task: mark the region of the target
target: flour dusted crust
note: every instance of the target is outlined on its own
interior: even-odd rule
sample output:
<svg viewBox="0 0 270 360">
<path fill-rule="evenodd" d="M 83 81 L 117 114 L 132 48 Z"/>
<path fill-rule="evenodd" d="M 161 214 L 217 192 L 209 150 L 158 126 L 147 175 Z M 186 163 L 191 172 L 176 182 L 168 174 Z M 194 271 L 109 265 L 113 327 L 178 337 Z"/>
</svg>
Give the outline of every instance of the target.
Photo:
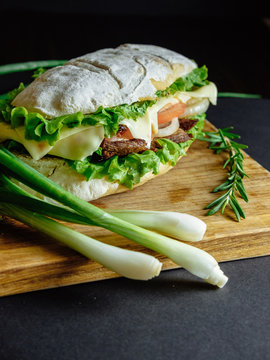
<svg viewBox="0 0 270 360">
<path fill-rule="evenodd" d="M 39 160 L 33 160 L 30 156 L 15 154 L 23 161 L 71 193 L 86 201 L 90 201 L 98 199 L 105 196 L 126 191 L 128 191 L 128 188 L 116 182 L 109 182 L 106 178 L 86 180 L 85 177 L 75 171 L 62 159 L 54 157 L 45 157 Z M 156 177 L 164 174 L 174 167 L 168 164 L 160 164 L 159 173 L 155 175 L 151 172 L 144 175 L 141 179 L 140 183 L 134 186 L 135 187 L 139 186 Z M 27 188 L 28 191 L 37 196 L 41 196 L 34 191 L 34 190 Z M 23 188 L 26 187 L 22 184 L 19 185 Z M 184 149 L 187 151 L 188 148 Z M 181 157 L 177 160 L 179 161 Z"/>
<path fill-rule="evenodd" d="M 95 112 L 100 106 L 110 107 L 122 104 L 131 104 L 137 101 L 147 99 L 153 99 L 157 90 L 165 88 L 178 78 L 190 72 L 196 65 L 193 61 L 173 51 L 153 45 L 124 44 L 114 49 L 110 48 L 99 50 L 71 60 L 64 65 L 50 69 L 39 77 L 16 97 L 12 104 L 16 106 L 23 106 L 30 111 L 38 112 L 49 118 L 55 117 L 80 111 L 85 114 Z"/>
<path fill-rule="evenodd" d="M 23 106 L 29 111 L 39 112 L 48 118 L 52 118 L 66 114 L 71 114 L 80 111 L 84 114 L 93 113 L 101 106 L 105 107 L 111 107 L 123 104 L 131 104 L 137 101 L 156 98 L 156 90 L 163 90 L 178 78 L 185 75 L 194 69 L 196 65 L 193 61 L 173 51 L 153 45 L 124 44 L 114 49 L 110 48 L 99 50 L 71 60 L 64 65 L 50 69 L 40 76 L 14 99 L 12 105 L 17 106 Z M 38 160 L 34 160 L 30 156 L 18 155 L 25 162 L 44 175 L 70 192 L 87 201 L 94 200 L 112 194 L 127 191 L 127 187 L 121 185 L 117 182 L 112 183 L 105 178 L 87 180 L 70 167 L 64 159 L 48 156 Z M 159 173 L 155 176 L 151 171 L 142 177 L 139 186 L 157 176 L 165 173 L 170 170 L 173 166 L 160 164 Z"/>
</svg>

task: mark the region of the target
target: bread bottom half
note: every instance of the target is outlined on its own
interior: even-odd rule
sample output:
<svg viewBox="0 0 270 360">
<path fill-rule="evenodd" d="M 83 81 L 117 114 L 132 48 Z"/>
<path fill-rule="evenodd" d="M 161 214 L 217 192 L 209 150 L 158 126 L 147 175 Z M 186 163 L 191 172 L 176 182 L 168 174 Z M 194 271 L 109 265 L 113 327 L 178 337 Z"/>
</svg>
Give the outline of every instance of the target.
<svg viewBox="0 0 270 360">
<path fill-rule="evenodd" d="M 92 179 L 88 180 L 82 175 L 78 173 L 72 168 L 68 164 L 64 159 L 55 157 L 47 156 L 39 160 L 35 160 L 26 155 L 16 155 L 27 164 L 68 191 L 82 199 L 89 202 L 90 201 L 98 199 L 105 196 L 130 190 L 130 189 L 122 185 L 118 182 L 110 182 L 106 177 L 99 179 Z M 148 181 L 156 177 L 164 174 L 174 167 L 169 164 L 160 164 L 158 175 L 151 172 L 146 173 L 141 179 L 140 182 L 132 187 L 134 188 L 142 185 Z M 19 183 L 20 187 L 28 191 L 37 197 L 45 199 L 45 197 L 34 190 L 30 189 L 23 184 Z M 181 158 L 179 156 L 178 162 Z M 184 150 L 187 151 L 188 147 Z"/>
</svg>

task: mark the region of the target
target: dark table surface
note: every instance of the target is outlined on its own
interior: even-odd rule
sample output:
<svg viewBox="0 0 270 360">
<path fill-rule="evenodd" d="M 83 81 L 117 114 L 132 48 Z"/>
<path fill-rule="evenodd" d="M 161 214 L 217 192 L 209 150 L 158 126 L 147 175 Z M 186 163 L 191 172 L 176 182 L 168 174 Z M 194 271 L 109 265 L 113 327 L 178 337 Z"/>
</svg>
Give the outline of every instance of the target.
<svg viewBox="0 0 270 360">
<path fill-rule="evenodd" d="M 132 281 L 122 278 L 0 298 L 0 359 L 20 360 L 33 359 L 80 359 L 250 359 L 269 359 L 270 349 L 269 335 L 270 331 L 269 305 L 270 301 L 270 256 L 260 258 L 235 261 L 221 264 L 222 269 L 229 278 L 227 285 L 222 289 L 217 289 L 192 276 L 182 269 L 163 272 L 158 278 L 147 282 Z M 236 132 L 242 135 L 242 142 L 249 145 L 248 153 L 266 167 L 270 169 L 269 150 L 269 127 L 270 99 L 219 99 L 217 107 L 212 107 L 208 113 L 208 119 L 219 127 L 233 125 Z"/>
<path fill-rule="evenodd" d="M 250 359 L 270 359 L 270 305 L 270 256 L 253 259 L 222 263 L 221 267 L 230 280 L 223 289 L 217 289 L 199 280 L 182 269 L 163 272 L 158 278 L 147 282 L 132 281 L 122 278 L 0 298 L 0 360 L 56 359 L 60 360 L 109 359 Z M 12 19 L 12 27 L 5 28 L 5 35 L 2 40 L 0 64 L 13 62 L 54 58 L 65 59 L 106 46 L 114 46 L 127 41 L 159 44 L 180 51 L 188 56 L 196 58 L 200 64 L 206 63 L 210 69 L 211 79 L 217 83 L 220 90 L 262 94 L 263 99 L 241 99 L 221 98 L 216 107 L 210 107 L 207 118 L 218 127 L 233 126 L 242 137 L 241 141 L 249 146 L 248 153 L 265 167 L 270 169 L 269 133 L 270 91 L 269 52 L 264 51 L 266 42 L 269 38 L 269 29 L 264 26 L 261 18 L 243 19 L 212 19 L 212 24 L 207 20 L 197 17 L 188 30 L 185 41 L 178 41 L 176 37 L 168 37 L 168 33 L 176 28 L 187 29 L 191 21 L 186 17 L 176 24 L 171 17 L 164 20 L 162 29 L 152 29 L 158 18 L 153 19 L 147 15 L 139 22 L 133 17 L 89 17 L 85 14 L 80 14 L 80 25 L 84 33 L 79 39 L 78 18 L 69 13 L 61 16 L 57 14 L 41 14 L 11 10 L 2 13 L 2 20 Z M 16 86 L 20 78 L 27 82 L 30 74 L 17 74 L 1 78 L 0 91 L 4 92 Z M 89 36 L 99 26 L 99 40 L 91 36 L 86 44 L 86 31 L 89 26 Z M 256 34 L 256 41 L 252 41 L 252 52 L 249 47 L 251 34 Z M 75 42 L 69 39 L 72 33 L 77 37 Z M 214 40 L 213 33 L 219 36 Z M 102 23 L 104 31 L 100 30 Z"/>
</svg>

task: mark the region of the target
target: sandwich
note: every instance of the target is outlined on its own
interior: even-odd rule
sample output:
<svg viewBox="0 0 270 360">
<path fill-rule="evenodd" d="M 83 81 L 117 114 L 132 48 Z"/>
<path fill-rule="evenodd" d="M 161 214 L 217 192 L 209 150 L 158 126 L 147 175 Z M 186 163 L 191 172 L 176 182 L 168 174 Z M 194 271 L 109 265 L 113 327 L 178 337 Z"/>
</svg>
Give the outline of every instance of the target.
<svg viewBox="0 0 270 360">
<path fill-rule="evenodd" d="M 99 50 L 71 60 L 62 65 L 47 70 L 39 76 L 28 87 L 20 86 L 10 97 L 10 103 L 0 104 L 0 141 L 26 163 L 63 187 L 86 201 L 90 201 L 107 195 L 132 189 L 172 169 L 203 129 L 206 110 L 210 103 L 216 105 L 217 91 L 215 84 L 207 79 L 208 74 L 206 66 L 198 67 L 194 61 L 173 51 L 153 45 L 124 44 L 114 49 L 110 48 Z"/>
</svg>

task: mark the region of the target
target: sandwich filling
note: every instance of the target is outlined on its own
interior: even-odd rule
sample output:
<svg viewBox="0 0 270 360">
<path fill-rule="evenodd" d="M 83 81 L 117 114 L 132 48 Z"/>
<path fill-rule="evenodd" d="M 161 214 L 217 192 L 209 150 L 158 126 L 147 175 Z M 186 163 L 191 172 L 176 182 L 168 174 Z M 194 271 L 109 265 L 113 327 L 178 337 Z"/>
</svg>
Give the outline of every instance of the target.
<svg viewBox="0 0 270 360">
<path fill-rule="evenodd" d="M 210 103 L 216 104 L 217 90 L 215 85 L 207 80 L 207 70 L 205 66 L 195 69 L 183 77 L 179 78 L 165 89 L 156 91 L 155 98 L 107 108 L 99 107 L 94 113 L 84 114 L 79 111 L 75 113 L 62 115 L 51 119 L 36 111 L 31 111 L 23 106 L 15 106 L 17 96 L 24 89 L 23 85 L 9 94 L 8 98 L 0 101 L 0 139 L 7 147 L 26 152 L 35 160 L 40 160 L 46 155 L 64 158 L 71 167 L 87 179 L 107 177 L 109 181 L 117 181 L 130 188 L 139 181 L 145 173 L 151 171 L 156 175 L 160 163 L 169 163 L 174 166 L 179 156 L 184 155 L 186 149 L 194 140 L 203 127 L 204 114 Z"/>
</svg>

